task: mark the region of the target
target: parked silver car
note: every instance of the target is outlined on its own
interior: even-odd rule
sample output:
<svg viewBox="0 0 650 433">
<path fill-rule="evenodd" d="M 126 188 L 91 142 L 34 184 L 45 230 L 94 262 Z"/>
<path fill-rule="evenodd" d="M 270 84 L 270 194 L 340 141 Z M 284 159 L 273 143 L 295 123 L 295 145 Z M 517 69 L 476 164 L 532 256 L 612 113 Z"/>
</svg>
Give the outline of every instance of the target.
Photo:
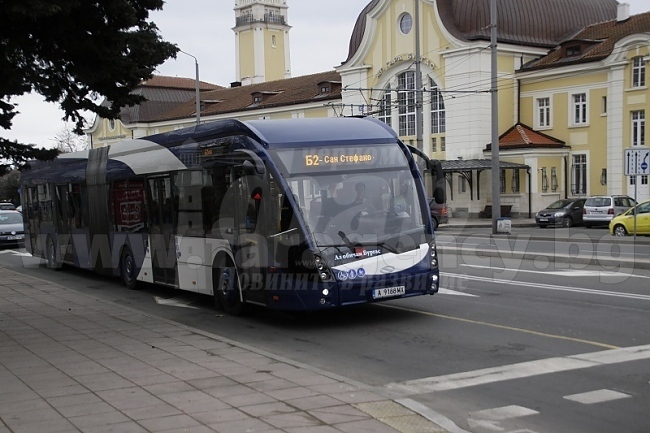
<svg viewBox="0 0 650 433">
<path fill-rule="evenodd" d="M 635 205 L 634 199 L 628 196 L 622 195 L 609 195 L 607 196 L 594 196 L 587 198 L 584 205 L 583 212 L 583 222 L 586 229 L 595 225 L 608 225 L 611 220 L 629 209 Z"/>
</svg>

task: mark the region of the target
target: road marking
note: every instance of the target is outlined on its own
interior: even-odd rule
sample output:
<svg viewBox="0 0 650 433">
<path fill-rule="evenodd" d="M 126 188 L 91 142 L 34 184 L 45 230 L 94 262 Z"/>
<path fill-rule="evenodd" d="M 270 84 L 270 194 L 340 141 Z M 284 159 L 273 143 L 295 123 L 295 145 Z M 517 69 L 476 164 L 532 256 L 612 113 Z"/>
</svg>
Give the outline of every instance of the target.
<svg viewBox="0 0 650 433">
<path fill-rule="evenodd" d="M 571 269 L 552 271 L 529 270 L 521 269 L 508 269 L 501 267 L 467 264 L 460 264 L 460 266 L 468 267 L 478 269 L 494 269 L 502 271 L 511 271 L 516 272 L 529 273 L 567 277 L 597 277 L 602 278 L 613 277 L 620 278 L 621 276 L 633 278 L 650 279 L 650 276 L 637 275 L 626 273 L 602 271 L 595 271 Z"/>
<path fill-rule="evenodd" d="M 441 294 L 459 296 L 476 297 L 480 297 L 477 295 L 466 293 L 452 290 L 443 288 L 440 288 L 438 293 Z"/>
<path fill-rule="evenodd" d="M 627 398 L 631 397 L 631 395 L 611 390 L 603 389 L 599 390 L 565 396 L 564 399 L 578 402 L 584 404 L 593 404 L 606 402 L 621 399 Z"/>
<path fill-rule="evenodd" d="M 525 378 L 547 374 L 602 366 L 640 360 L 650 359 L 650 345 L 637 346 L 561 357 L 543 359 L 502 366 L 440 376 L 418 379 L 385 385 L 387 389 L 409 395 L 421 394 L 452 390 L 515 379 Z"/>
<path fill-rule="evenodd" d="M 470 413 L 470 417 L 477 420 L 482 419 L 482 420 L 499 421 L 514 418 L 539 414 L 537 411 L 520 406 L 514 405 L 513 405 L 483 410 Z"/>
<path fill-rule="evenodd" d="M 500 425 L 500 421 L 526 416 L 540 414 L 537 411 L 520 406 L 511 405 L 502 407 L 472 412 L 469 414 L 468 421 L 469 426 L 473 429 L 480 428 L 496 431 L 505 431 Z"/>
<path fill-rule="evenodd" d="M 582 339 L 547 333 L 520 328 L 486 322 L 435 313 L 403 307 L 392 304 L 381 303 L 379 304 L 373 304 L 379 307 L 396 309 L 424 315 L 463 322 L 467 323 L 512 331 L 549 338 L 581 343 L 607 349 L 615 349 L 620 347 L 618 346 Z"/>
<path fill-rule="evenodd" d="M 441 275 L 449 277 L 469 280 L 483 282 L 487 282 L 497 284 L 504 284 L 532 288 L 579 293 L 602 296 L 616 297 L 641 300 L 650 301 L 650 295 L 646 295 L 624 292 L 618 292 L 602 290 L 583 288 L 561 286 L 539 283 L 527 282 L 487 277 L 474 276 L 462 274 L 445 273 L 441 273 Z"/>
</svg>

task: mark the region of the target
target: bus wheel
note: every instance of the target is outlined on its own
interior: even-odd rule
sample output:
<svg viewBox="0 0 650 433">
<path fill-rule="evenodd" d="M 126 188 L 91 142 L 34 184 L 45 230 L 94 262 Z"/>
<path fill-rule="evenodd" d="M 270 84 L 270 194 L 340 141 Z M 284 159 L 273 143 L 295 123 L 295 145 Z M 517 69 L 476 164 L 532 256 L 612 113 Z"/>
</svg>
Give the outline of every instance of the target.
<svg viewBox="0 0 650 433">
<path fill-rule="evenodd" d="M 226 267 L 220 270 L 218 284 L 215 291 L 215 302 L 215 306 L 219 306 L 227 313 L 235 316 L 240 315 L 244 312 L 244 306 L 240 298 L 237 281 L 237 273 L 235 267 Z"/>
<path fill-rule="evenodd" d="M 123 284 L 130 290 L 135 290 L 137 287 L 137 271 L 134 257 L 129 247 L 127 245 L 123 250 L 120 259 L 120 273 Z"/>
<path fill-rule="evenodd" d="M 46 245 L 46 258 L 47 268 L 50 269 L 58 270 L 61 268 L 61 264 L 58 260 L 57 255 L 57 248 L 55 243 L 52 237 L 48 235 Z"/>
</svg>

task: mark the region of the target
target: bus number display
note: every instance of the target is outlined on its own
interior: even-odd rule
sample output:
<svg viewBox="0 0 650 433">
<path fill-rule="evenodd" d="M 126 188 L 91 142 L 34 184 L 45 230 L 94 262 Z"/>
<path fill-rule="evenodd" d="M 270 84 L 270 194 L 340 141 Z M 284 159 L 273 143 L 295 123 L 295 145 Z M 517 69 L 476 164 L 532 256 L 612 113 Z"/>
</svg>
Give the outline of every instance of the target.
<svg viewBox="0 0 650 433">
<path fill-rule="evenodd" d="M 372 163 L 374 157 L 370 154 L 356 154 L 348 155 L 343 154 L 334 156 L 326 155 L 321 158 L 320 156 L 315 154 L 305 155 L 305 166 L 308 167 L 321 166 L 319 165 L 349 164 L 351 165 L 363 163 Z"/>
</svg>

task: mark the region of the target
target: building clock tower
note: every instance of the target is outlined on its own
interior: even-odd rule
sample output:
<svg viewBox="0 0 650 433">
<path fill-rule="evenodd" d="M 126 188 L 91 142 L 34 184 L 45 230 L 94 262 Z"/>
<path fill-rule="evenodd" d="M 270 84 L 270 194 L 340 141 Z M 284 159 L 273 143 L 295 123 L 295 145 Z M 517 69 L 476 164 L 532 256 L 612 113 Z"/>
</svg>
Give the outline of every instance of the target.
<svg viewBox="0 0 650 433">
<path fill-rule="evenodd" d="M 289 39 L 288 11 L 287 0 L 235 0 L 235 9 L 236 24 L 233 30 L 236 37 L 236 72 L 237 80 L 246 85 L 268 81 L 291 78 Z"/>
</svg>

